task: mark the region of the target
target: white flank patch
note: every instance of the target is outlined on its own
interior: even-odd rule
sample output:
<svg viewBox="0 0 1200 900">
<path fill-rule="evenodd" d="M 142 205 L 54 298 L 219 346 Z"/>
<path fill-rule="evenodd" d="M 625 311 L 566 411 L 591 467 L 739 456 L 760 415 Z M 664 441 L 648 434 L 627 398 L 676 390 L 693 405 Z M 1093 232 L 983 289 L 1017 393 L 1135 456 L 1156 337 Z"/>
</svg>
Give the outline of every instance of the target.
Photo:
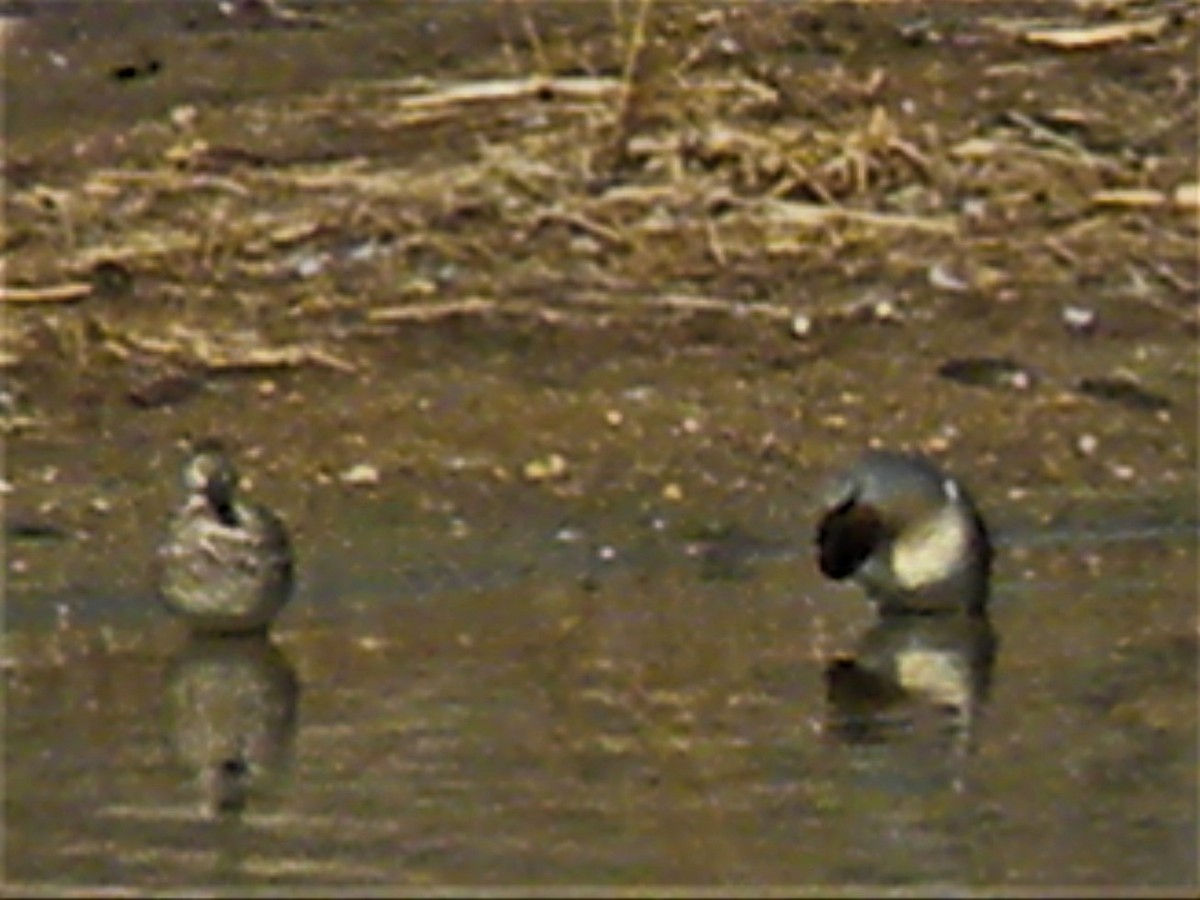
<svg viewBox="0 0 1200 900">
<path fill-rule="evenodd" d="M 970 529 L 963 512 L 957 506 L 947 505 L 936 514 L 910 527 L 893 545 L 891 562 L 893 571 L 900 586 L 908 590 L 916 590 L 935 583 L 951 575 L 963 565 L 970 552 Z"/>
<path fill-rule="evenodd" d="M 947 651 L 925 650 L 910 650 L 899 654 L 896 661 L 900 684 L 907 691 L 923 695 L 934 703 L 955 707 L 965 706 L 968 700 L 969 688 L 967 676 L 963 669 L 963 659 L 958 655 Z"/>
</svg>

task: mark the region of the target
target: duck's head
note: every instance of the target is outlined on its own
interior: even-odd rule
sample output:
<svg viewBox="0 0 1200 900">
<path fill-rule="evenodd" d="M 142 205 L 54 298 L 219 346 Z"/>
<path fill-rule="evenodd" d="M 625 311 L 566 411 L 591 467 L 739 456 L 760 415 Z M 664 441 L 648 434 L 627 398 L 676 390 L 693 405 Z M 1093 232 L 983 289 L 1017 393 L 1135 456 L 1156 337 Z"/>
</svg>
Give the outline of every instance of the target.
<svg viewBox="0 0 1200 900">
<path fill-rule="evenodd" d="M 234 504 L 234 497 L 239 479 L 235 466 L 221 443 L 210 438 L 195 444 L 183 471 L 183 479 L 190 496 L 204 502 L 223 523 L 230 525 L 236 524 L 237 520 Z"/>
<path fill-rule="evenodd" d="M 852 578 L 861 583 L 882 612 L 964 610 L 982 613 L 987 601 L 992 552 L 986 527 L 967 491 L 922 456 L 871 450 L 826 485 L 820 495 L 820 516 L 816 536 L 818 564 L 823 574 L 834 580 Z"/>
</svg>

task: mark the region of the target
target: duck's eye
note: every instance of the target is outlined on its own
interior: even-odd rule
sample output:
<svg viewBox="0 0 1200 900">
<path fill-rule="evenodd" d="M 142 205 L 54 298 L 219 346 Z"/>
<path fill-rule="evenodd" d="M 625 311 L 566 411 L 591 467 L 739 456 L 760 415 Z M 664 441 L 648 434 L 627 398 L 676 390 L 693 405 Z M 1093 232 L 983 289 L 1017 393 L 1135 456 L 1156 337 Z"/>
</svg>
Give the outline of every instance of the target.
<svg viewBox="0 0 1200 900">
<path fill-rule="evenodd" d="M 825 576 L 835 580 L 841 580 L 852 576 L 874 551 L 884 536 L 884 525 L 876 510 L 869 505 L 859 504 L 851 499 L 827 513 L 819 524 L 817 533 L 818 563 L 821 571 Z"/>
</svg>

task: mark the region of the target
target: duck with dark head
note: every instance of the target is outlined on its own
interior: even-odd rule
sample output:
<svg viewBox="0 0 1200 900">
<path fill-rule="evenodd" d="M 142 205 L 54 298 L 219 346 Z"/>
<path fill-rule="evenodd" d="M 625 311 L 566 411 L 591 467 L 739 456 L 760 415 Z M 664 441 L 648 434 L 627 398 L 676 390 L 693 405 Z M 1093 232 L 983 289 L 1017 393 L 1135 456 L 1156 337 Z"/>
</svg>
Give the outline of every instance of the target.
<svg viewBox="0 0 1200 900">
<path fill-rule="evenodd" d="M 834 658 L 824 670 L 833 730 L 846 737 L 878 737 L 883 712 L 907 701 L 924 701 L 949 711 L 968 738 L 977 712 L 988 692 L 997 644 L 987 613 L 993 553 L 987 526 L 967 490 L 923 456 L 871 450 L 826 484 L 820 494 L 820 516 L 816 531 L 817 564 L 824 575 L 833 580 L 852 580 L 861 585 L 877 610 L 876 622 L 861 639 L 853 655 Z"/>
</svg>

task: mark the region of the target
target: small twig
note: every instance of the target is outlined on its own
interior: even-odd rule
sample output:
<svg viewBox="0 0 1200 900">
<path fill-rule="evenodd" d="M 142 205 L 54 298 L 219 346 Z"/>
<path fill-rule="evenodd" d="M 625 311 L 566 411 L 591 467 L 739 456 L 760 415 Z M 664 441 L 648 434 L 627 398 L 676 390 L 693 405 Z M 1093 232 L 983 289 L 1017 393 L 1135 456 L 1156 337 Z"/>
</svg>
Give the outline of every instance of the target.
<svg viewBox="0 0 1200 900">
<path fill-rule="evenodd" d="M 957 233 L 957 224 L 954 218 L 949 216 L 919 216 L 876 212 L 846 208 L 777 200 L 769 200 L 761 204 L 762 212 L 767 220 L 778 224 L 804 226 L 821 226 L 843 222 L 877 228 L 896 228 L 950 235 Z"/>
<path fill-rule="evenodd" d="M 559 210 L 547 210 L 537 215 L 529 228 L 530 235 L 547 224 L 562 224 L 586 233 L 608 245 L 619 249 L 629 247 L 629 242 L 613 229 L 592 220 L 581 214 Z"/>
<path fill-rule="evenodd" d="M 93 285 L 85 282 L 73 282 L 54 286 L 34 288 L 24 288 L 8 286 L 0 286 L 0 303 L 25 304 L 48 303 L 70 303 L 83 299 L 93 293 Z"/>
<path fill-rule="evenodd" d="M 421 323 L 434 321 L 450 317 L 491 312 L 497 308 L 497 301 L 480 297 L 461 300 L 401 306 L 370 310 L 367 315 L 368 321 L 382 323 L 416 322 Z"/>
<path fill-rule="evenodd" d="M 1163 281 L 1179 293 L 1189 297 L 1195 297 L 1199 286 L 1194 282 L 1174 271 L 1167 263 L 1150 260 L 1143 260 L 1144 264 Z"/>
<path fill-rule="evenodd" d="M 711 218 L 705 218 L 704 223 L 704 229 L 708 248 L 714 262 L 723 269 L 727 264 L 727 255 L 715 223 Z"/>
<path fill-rule="evenodd" d="M 640 0 L 637 10 L 636 19 L 627 43 L 625 61 L 621 81 L 621 92 L 620 103 L 617 111 L 614 148 L 614 158 L 619 166 L 628 159 L 629 144 L 633 131 L 634 115 L 640 81 L 639 77 L 646 41 L 646 25 L 653 0 Z"/>
<path fill-rule="evenodd" d="M 316 365 L 346 373 L 356 372 L 356 366 L 320 348 L 301 346 L 283 347 L 254 349 L 240 355 L 221 357 L 204 357 L 199 360 L 205 368 L 213 372 L 252 371 L 268 369 L 295 368 L 309 364 Z"/>
<path fill-rule="evenodd" d="M 570 298 L 569 305 L 586 306 L 612 311 L 617 310 L 643 311 L 647 309 L 687 313 L 719 313 L 734 316 L 755 316 L 778 321 L 791 321 L 795 314 L 793 309 L 775 304 L 763 303 L 746 303 L 722 298 L 688 295 L 676 295 L 625 297 L 619 299 L 599 294 L 579 294 Z"/>
<path fill-rule="evenodd" d="M 1040 28 L 1028 29 L 1021 34 L 1022 39 L 1031 44 L 1048 46 L 1057 49 L 1069 50 L 1086 49 L 1138 39 L 1159 37 L 1169 24 L 1169 19 L 1164 15 L 1135 21 L 1080 27 Z"/>
<path fill-rule="evenodd" d="M 593 101 L 603 99 L 620 90 L 622 86 L 616 79 L 593 77 L 556 77 L 549 78 L 498 79 L 463 83 L 444 86 L 434 92 L 401 98 L 396 104 L 401 111 L 419 111 L 463 104 L 531 98 L 549 95 L 566 99 Z"/>
<path fill-rule="evenodd" d="M 95 182 L 116 182 L 148 185 L 157 188 L 166 188 L 177 191 L 212 189 L 242 197 L 250 196 L 251 192 L 245 185 L 231 178 L 218 175 L 200 173 L 192 174 L 180 174 L 173 171 L 147 170 L 127 170 L 107 169 L 95 173 L 92 177 Z"/>
<path fill-rule="evenodd" d="M 206 335 L 192 334 L 186 342 L 165 340 L 127 333 L 122 335 L 110 334 L 106 343 L 111 351 L 122 343 L 144 353 L 166 357 L 181 357 L 211 372 L 255 371 L 268 369 L 295 368 L 305 365 L 316 365 L 347 373 L 357 371 L 354 365 L 318 347 L 295 345 L 279 347 L 259 347 L 227 353 L 214 351 Z"/>
<path fill-rule="evenodd" d="M 1090 151 L 1079 142 L 1071 139 L 1050 128 L 1015 110 L 1010 110 L 1005 114 L 1009 120 L 1023 129 L 1032 137 L 1052 146 L 1065 150 L 1099 168 L 1112 166 L 1110 162 L 1098 156 Z"/>
</svg>

